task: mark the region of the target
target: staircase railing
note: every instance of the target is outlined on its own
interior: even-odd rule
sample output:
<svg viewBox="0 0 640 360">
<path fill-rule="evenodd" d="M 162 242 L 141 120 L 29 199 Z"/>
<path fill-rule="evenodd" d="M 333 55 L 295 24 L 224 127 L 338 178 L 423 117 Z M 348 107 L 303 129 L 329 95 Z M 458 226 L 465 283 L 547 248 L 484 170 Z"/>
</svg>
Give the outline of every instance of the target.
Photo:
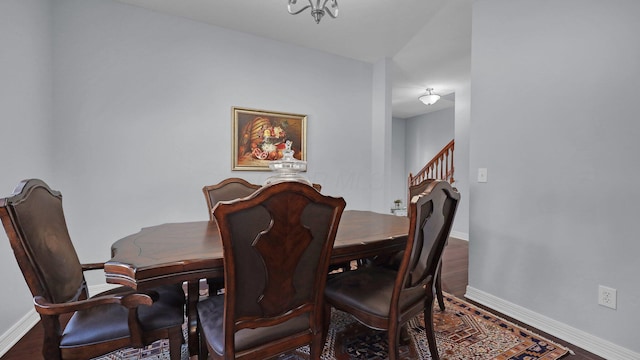
<svg viewBox="0 0 640 360">
<path fill-rule="evenodd" d="M 410 172 L 408 179 L 408 186 L 416 185 L 426 179 L 439 179 L 446 180 L 453 185 L 454 181 L 454 149 L 455 141 L 451 140 L 446 146 L 414 176 Z"/>
</svg>

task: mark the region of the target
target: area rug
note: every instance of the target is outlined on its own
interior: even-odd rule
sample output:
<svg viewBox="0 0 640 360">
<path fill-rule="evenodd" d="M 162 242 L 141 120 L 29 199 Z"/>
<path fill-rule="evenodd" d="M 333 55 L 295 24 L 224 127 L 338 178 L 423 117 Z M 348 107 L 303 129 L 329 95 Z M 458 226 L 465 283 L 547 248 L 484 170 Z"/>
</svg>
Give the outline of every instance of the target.
<svg viewBox="0 0 640 360">
<path fill-rule="evenodd" d="M 441 311 L 436 303 L 434 314 L 434 324 L 440 358 L 444 360 L 551 360 L 558 359 L 568 354 L 570 350 L 449 294 L 445 294 L 445 311 Z M 322 356 L 322 360 L 380 360 L 387 359 L 388 347 L 386 333 L 370 329 L 356 321 L 348 314 L 334 310 L 332 313 L 331 326 Z M 421 314 L 410 321 L 408 326 L 410 342 L 400 347 L 400 359 L 431 359 L 426 338 L 424 334 L 424 320 Z M 168 359 L 168 341 L 161 340 L 144 349 L 128 349 L 112 353 L 99 358 L 99 360 L 133 359 L 150 360 Z M 309 347 L 303 347 L 294 352 L 279 356 L 277 360 L 308 360 Z M 183 345 L 182 360 L 189 360 L 187 348 Z"/>
</svg>

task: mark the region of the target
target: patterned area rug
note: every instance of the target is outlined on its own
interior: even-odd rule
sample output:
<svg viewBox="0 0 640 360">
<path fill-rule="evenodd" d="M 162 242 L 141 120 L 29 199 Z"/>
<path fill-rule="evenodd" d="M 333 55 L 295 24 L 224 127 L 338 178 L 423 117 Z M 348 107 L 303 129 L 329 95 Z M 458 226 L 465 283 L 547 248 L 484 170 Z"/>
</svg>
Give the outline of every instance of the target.
<svg viewBox="0 0 640 360">
<path fill-rule="evenodd" d="M 445 312 L 440 311 L 436 304 L 434 315 L 434 322 L 440 358 L 444 360 L 486 360 L 490 359 L 507 360 L 549 360 L 558 359 L 568 354 L 569 350 L 514 324 L 493 315 L 449 294 L 445 294 Z M 332 313 L 331 326 L 322 357 L 323 360 L 350 360 L 357 359 L 378 360 L 387 359 L 387 341 L 385 332 L 372 330 L 359 323 L 346 313 L 334 310 Z M 401 360 L 412 359 L 430 359 L 427 341 L 424 335 L 424 321 L 421 314 L 409 322 L 408 326 L 410 339 L 409 343 L 400 347 L 400 356 Z M 168 359 L 168 341 L 159 341 L 144 349 L 128 349 L 112 353 L 99 358 L 101 360 Z M 309 347 L 303 347 L 292 353 L 279 356 L 277 360 L 308 360 Z M 188 350 L 183 345 L 182 360 L 188 360 Z"/>
</svg>

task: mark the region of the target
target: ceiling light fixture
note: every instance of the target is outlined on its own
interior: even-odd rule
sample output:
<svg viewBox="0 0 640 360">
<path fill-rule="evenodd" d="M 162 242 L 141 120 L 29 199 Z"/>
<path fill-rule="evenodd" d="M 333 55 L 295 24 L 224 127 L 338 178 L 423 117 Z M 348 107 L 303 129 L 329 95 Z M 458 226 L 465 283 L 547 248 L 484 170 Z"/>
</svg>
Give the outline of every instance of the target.
<svg viewBox="0 0 640 360">
<path fill-rule="evenodd" d="M 436 103 L 440 98 L 440 95 L 434 94 L 432 93 L 433 89 L 434 88 L 426 88 L 426 93 L 420 96 L 419 99 L 422 102 L 427 105 L 432 105 Z"/>
<path fill-rule="evenodd" d="M 337 0 L 308 0 L 309 4 L 305 6 L 298 10 L 293 10 L 298 0 L 288 0 L 288 12 L 293 15 L 296 15 L 309 8 L 311 8 L 311 14 L 318 25 L 323 16 L 327 13 L 333 18 L 337 18 L 338 14 L 338 5 Z M 330 8 L 326 5 L 330 2 Z"/>
</svg>

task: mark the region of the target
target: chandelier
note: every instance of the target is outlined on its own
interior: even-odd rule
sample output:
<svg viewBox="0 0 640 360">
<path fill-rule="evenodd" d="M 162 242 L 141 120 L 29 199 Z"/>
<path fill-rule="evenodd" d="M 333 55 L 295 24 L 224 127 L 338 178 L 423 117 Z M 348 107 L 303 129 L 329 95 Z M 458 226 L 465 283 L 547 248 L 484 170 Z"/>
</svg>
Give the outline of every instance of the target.
<svg viewBox="0 0 640 360">
<path fill-rule="evenodd" d="M 419 99 L 422 102 L 427 105 L 432 105 L 436 103 L 440 98 L 440 95 L 434 94 L 432 93 L 433 89 L 434 88 L 426 88 L 426 93 L 420 96 Z"/>
<path fill-rule="evenodd" d="M 310 8 L 311 14 L 317 24 L 319 24 L 320 20 L 326 13 L 333 18 L 337 18 L 338 14 L 338 5 L 337 0 L 308 0 L 309 4 L 297 10 L 294 9 L 294 8 L 298 0 L 288 0 L 288 12 L 293 15 L 298 14 L 307 9 Z M 327 3 L 330 3 L 330 7 L 327 6 Z"/>
</svg>

